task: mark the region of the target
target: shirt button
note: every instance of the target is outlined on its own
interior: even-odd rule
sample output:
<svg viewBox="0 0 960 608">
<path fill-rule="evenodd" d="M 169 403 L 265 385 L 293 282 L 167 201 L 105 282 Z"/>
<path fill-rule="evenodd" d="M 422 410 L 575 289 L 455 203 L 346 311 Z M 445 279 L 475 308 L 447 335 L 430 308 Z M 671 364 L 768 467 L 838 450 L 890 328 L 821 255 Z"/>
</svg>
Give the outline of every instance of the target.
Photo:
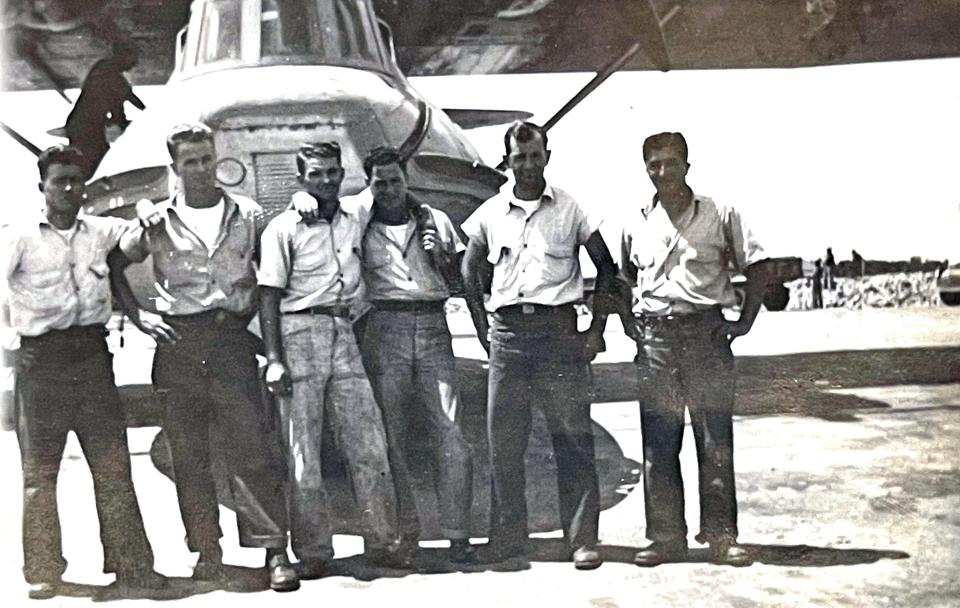
<svg viewBox="0 0 960 608">
<path fill-rule="evenodd" d="M 413 281 L 412 276 L 407 276 L 407 280 L 409 281 Z"/>
<path fill-rule="evenodd" d="M 524 292 L 519 292 L 518 295 L 520 297 L 524 297 Z"/>
</svg>

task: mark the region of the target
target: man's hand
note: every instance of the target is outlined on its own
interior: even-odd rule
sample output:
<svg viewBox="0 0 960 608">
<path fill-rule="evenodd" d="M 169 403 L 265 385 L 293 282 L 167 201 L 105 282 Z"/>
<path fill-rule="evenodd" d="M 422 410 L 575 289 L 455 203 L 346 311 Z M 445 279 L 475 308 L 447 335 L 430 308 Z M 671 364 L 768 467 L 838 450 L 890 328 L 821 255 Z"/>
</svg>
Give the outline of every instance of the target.
<svg viewBox="0 0 960 608">
<path fill-rule="evenodd" d="M 160 212 L 159 207 L 152 202 L 146 199 L 142 199 L 136 203 L 136 210 L 137 218 L 143 228 L 148 229 L 162 225 L 165 220 L 164 215 Z"/>
<path fill-rule="evenodd" d="M 589 362 L 593 360 L 597 354 L 606 350 L 606 345 L 602 333 L 595 331 L 588 331 L 584 333 L 584 359 Z"/>
<path fill-rule="evenodd" d="M 179 334 L 171 327 L 163 321 L 162 317 L 156 314 L 146 311 L 140 310 L 135 316 L 131 316 L 131 320 L 138 329 L 151 337 L 158 342 L 173 343 L 180 339 Z"/>
<path fill-rule="evenodd" d="M 292 206 L 299 214 L 304 221 L 311 222 L 320 220 L 320 210 L 318 201 L 310 194 L 300 196 L 296 195 L 292 197 Z"/>
<path fill-rule="evenodd" d="M 425 228 L 420 234 L 422 245 L 424 250 L 429 253 L 438 254 L 443 252 L 443 245 L 440 239 L 438 231 L 434 228 Z"/>
<path fill-rule="evenodd" d="M 745 335 L 751 330 L 751 325 L 740 321 L 725 321 L 713 331 L 713 338 L 718 340 L 722 338 L 730 342 L 741 336 Z"/>
<path fill-rule="evenodd" d="M 279 361 L 269 362 L 266 368 L 265 375 L 265 382 L 268 390 L 275 396 L 288 396 L 292 394 L 293 390 L 292 381 L 285 365 Z"/>
</svg>

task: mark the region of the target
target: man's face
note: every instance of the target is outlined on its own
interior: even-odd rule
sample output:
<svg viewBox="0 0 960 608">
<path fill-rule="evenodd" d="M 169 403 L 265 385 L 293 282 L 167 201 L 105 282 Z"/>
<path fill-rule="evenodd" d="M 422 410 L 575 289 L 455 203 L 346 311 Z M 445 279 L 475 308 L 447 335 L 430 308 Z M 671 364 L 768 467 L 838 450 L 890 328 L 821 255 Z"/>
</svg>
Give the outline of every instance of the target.
<svg viewBox="0 0 960 608">
<path fill-rule="evenodd" d="M 76 213 L 82 207 L 85 188 L 83 173 L 80 167 L 72 164 L 55 164 L 48 165 L 46 175 L 39 185 L 41 192 L 45 195 L 46 205 L 55 211 L 65 213 Z"/>
<path fill-rule="evenodd" d="M 657 190 L 677 188 L 684 185 L 688 166 L 680 151 L 670 147 L 652 149 L 646 160 L 646 167 L 647 173 Z"/>
<path fill-rule="evenodd" d="M 176 148 L 176 157 L 173 162 L 173 169 L 183 182 L 184 188 L 188 190 L 199 188 L 208 188 L 214 186 L 216 182 L 215 176 L 217 159 L 216 153 L 213 143 L 208 141 L 200 142 L 186 142 L 179 144 Z"/>
<path fill-rule="evenodd" d="M 519 142 L 515 139 L 512 139 L 510 153 L 506 156 L 507 167 L 513 171 L 516 182 L 520 185 L 539 185 L 543 179 L 544 170 L 549 161 L 550 153 L 545 148 L 541 136 L 538 134 L 526 141 Z"/>
<path fill-rule="evenodd" d="M 399 209 L 406 204 L 407 187 L 405 174 L 397 163 L 373 167 L 370 178 L 370 187 L 376 204 L 380 205 L 382 209 Z"/>
<path fill-rule="evenodd" d="M 339 197 L 340 187 L 344 177 L 344 170 L 337 158 L 325 157 L 306 158 L 303 172 L 299 177 L 301 183 L 306 191 L 321 200 L 333 201 Z"/>
</svg>

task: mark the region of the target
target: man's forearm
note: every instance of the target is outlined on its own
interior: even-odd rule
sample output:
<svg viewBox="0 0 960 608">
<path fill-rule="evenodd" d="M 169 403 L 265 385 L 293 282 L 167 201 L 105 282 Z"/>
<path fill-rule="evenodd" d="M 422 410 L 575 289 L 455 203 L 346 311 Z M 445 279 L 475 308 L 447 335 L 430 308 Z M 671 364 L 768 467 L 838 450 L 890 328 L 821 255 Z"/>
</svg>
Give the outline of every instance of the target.
<svg viewBox="0 0 960 608">
<path fill-rule="evenodd" d="M 122 311 L 136 324 L 139 319 L 140 305 L 133 292 L 125 273 L 125 269 L 132 263 L 117 246 L 108 255 L 107 260 L 109 271 L 111 290 L 113 296 L 120 305 Z"/>
<path fill-rule="evenodd" d="M 268 363 L 281 362 L 283 358 L 283 353 L 280 323 L 280 308 L 281 292 L 278 288 L 261 286 L 259 292 L 259 309 L 261 329 L 265 352 Z"/>
<path fill-rule="evenodd" d="M 738 323 L 748 329 L 751 328 L 759 312 L 766 289 L 768 280 L 766 269 L 762 262 L 753 265 L 747 269 L 746 274 L 747 280 L 745 297 Z"/>
</svg>

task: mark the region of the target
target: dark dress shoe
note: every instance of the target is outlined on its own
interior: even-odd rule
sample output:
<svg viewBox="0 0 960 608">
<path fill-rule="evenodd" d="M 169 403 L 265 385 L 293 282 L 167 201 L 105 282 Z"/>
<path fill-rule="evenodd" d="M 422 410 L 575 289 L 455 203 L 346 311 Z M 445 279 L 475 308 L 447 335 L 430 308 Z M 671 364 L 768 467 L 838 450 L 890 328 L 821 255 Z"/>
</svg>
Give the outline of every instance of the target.
<svg viewBox="0 0 960 608">
<path fill-rule="evenodd" d="M 204 560 L 200 559 L 193 568 L 192 580 L 222 583 L 226 583 L 226 572 L 221 561 Z"/>
<path fill-rule="evenodd" d="M 398 545 L 391 547 L 381 547 L 369 549 L 366 554 L 366 560 L 368 565 L 375 568 L 396 569 L 403 570 L 410 569 L 412 564 L 412 559 L 408 551 L 400 549 Z"/>
<path fill-rule="evenodd" d="M 318 559 L 304 559 L 293 566 L 301 580 L 314 580 L 322 578 L 326 570 L 327 564 L 326 560 Z"/>
<path fill-rule="evenodd" d="M 277 553 L 272 555 L 268 554 L 267 561 L 267 567 L 269 571 L 270 583 L 270 588 L 275 591 L 284 592 L 294 591 L 300 588 L 300 580 L 297 572 L 289 562 L 285 553 Z"/>
<path fill-rule="evenodd" d="M 469 539 L 452 539 L 450 542 L 450 547 L 448 555 L 450 562 L 461 564 L 474 564 L 478 562 L 477 552 L 474 547 L 470 543 Z"/>
<path fill-rule="evenodd" d="M 590 570 L 598 568 L 602 565 L 603 561 L 602 557 L 599 551 L 595 546 L 588 545 L 580 547 L 573 552 L 572 556 L 572 560 L 576 569 L 581 570 Z"/>
<path fill-rule="evenodd" d="M 57 595 L 59 586 L 59 581 L 56 582 L 48 581 L 29 584 L 28 595 L 29 599 L 40 600 L 51 599 Z"/>
<path fill-rule="evenodd" d="M 682 561 L 686 559 L 688 550 L 685 539 L 684 541 L 670 542 L 655 541 L 645 548 L 636 553 L 634 559 L 634 564 L 643 567 L 650 567 L 659 565 L 664 563 Z"/>
<path fill-rule="evenodd" d="M 753 558 L 748 550 L 734 541 L 728 540 L 712 541 L 709 546 L 709 558 L 712 563 L 728 565 L 736 567 L 750 566 L 753 562 Z"/>
<path fill-rule="evenodd" d="M 133 589 L 155 590 L 167 588 L 168 584 L 167 578 L 151 569 L 141 569 L 143 570 L 122 571 L 117 573 L 116 580 L 114 584 L 118 587 Z"/>
</svg>

